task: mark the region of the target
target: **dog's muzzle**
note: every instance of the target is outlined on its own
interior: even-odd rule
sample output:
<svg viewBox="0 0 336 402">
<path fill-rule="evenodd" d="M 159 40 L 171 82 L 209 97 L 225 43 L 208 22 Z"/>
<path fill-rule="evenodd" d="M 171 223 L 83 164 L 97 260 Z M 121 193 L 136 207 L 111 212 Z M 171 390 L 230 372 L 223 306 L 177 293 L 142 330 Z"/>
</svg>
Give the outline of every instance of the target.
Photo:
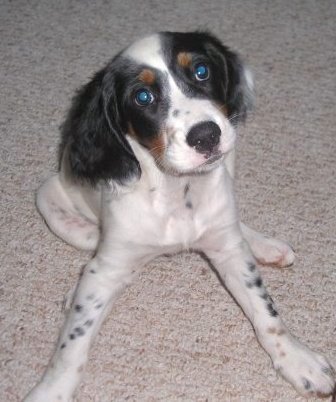
<svg viewBox="0 0 336 402">
<path fill-rule="evenodd" d="M 186 140 L 189 146 L 193 147 L 197 152 L 205 155 L 205 157 L 209 157 L 213 152 L 217 150 L 220 141 L 221 131 L 219 126 L 215 123 L 211 121 L 207 121 L 196 124 L 192 127 L 189 132 L 187 136 Z"/>
</svg>

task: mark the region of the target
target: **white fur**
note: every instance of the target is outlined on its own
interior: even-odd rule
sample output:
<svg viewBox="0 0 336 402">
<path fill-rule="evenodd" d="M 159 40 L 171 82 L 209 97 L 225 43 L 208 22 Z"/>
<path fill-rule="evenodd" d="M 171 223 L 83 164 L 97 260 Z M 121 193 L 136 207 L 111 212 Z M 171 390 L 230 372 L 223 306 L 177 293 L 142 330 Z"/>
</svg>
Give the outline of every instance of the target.
<svg viewBox="0 0 336 402">
<path fill-rule="evenodd" d="M 90 346 L 106 315 L 119 294 L 136 276 L 143 265 L 160 254 L 193 249 L 205 252 L 228 289 L 242 308 L 252 324 L 259 341 L 271 358 L 276 369 L 301 393 L 306 396 L 313 393 L 330 394 L 334 386 L 332 369 L 325 358 L 313 352 L 298 342 L 288 331 L 278 314 L 271 314 L 275 306 L 262 283 L 257 269 L 254 264 L 254 257 L 262 263 L 286 266 L 294 261 L 294 253 L 286 243 L 265 237 L 240 223 L 236 208 L 233 189 L 235 130 L 210 102 L 185 98 L 170 76 L 170 89 L 174 95 L 172 109 L 180 108 L 179 120 L 170 115 L 167 123 L 174 132 L 175 138 L 167 148 L 164 158 L 165 164 L 180 174 L 170 175 L 159 169 L 152 156 L 133 139 L 127 138 L 141 166 L 142 175 L 140 179 L 124 186 L 111 182 L 94 190 L 88 186 L 76 184 L 68 173 L 65 161 L 60 173 L 48 180 L 39 190 L 37 204 L 48 225 L 57 235 L 78 248 L 97 249 L 96 255 L 85 268 L 76 290 L 68 316 L 53 357 L 41 381 L 26 398 L 25 402 L 45 402 L 70 401 L 80 380 L 82 370 L 87 360 Z M 222 159 L 202 170 L 202 157 L 186 145 L 185 138 L 190 127 L 198 122 L 211 119 L 220 126 L 222 133 L 220 146 Z M 155 68 L 165 69 L 157 35 L 145 39 L 127 49 L 126 54 L 141 64 L 144 59 Z M 248 85 L 252 85 L 247 73 Z"/>
</svg>

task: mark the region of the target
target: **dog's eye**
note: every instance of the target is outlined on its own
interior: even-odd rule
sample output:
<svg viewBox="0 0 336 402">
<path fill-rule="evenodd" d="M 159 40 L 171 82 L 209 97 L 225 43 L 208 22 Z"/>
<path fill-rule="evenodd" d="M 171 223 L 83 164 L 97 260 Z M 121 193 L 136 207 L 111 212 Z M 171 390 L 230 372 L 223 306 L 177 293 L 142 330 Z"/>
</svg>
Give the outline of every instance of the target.
<svg viewBox="0 0 336 402">
<path fill-rule="evenodd" d="M 137 105 L 142 106 L 147 106 L 154 102 L 154 97 L 152 93 L 149 90 L 145 89 L 141 89 L 137 91 L 135 95 L 135 101 Z"/>
<path fill-rule="evenodd" d="M 209 69 L 207 65 L 203 63 L 201 63 L 196 66 L 194 71 L 195 77 L 198 81 L 203 81 L 208 79 L 210 75 L 210 73 Z"/>
</svg>

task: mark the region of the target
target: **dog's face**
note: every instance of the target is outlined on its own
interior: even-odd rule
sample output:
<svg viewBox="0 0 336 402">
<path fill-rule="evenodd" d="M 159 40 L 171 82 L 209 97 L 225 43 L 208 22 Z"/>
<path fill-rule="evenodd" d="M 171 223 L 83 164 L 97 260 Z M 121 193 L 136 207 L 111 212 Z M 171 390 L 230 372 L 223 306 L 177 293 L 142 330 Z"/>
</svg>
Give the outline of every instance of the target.
<svg viewBox="0 0 336 402">
<path fill-rule="evenodd" d="M 151 154 L 160 168 L 171 174 L 188 174 L 211 169 L 219 163 L 224 155 L 233 148 L 235 137 L 234 125 L 244 118 L 252 102 L 252 81 L 248 72 L 237 55 L 226 48 L 213 36 L 203 33 L 174 33 L 166 32 L 150 36 L 136 42 L 118 55 L 84 87 L 75 100 L 63 130 L 63 146 L 69 145 L 70 164 L 75 176 L 95 182 L 100 179 L 121 181 L 135 173 L 140 174 L 141 165 L 136 159 L 127 138 L 129 135 Z"/>
</svg>

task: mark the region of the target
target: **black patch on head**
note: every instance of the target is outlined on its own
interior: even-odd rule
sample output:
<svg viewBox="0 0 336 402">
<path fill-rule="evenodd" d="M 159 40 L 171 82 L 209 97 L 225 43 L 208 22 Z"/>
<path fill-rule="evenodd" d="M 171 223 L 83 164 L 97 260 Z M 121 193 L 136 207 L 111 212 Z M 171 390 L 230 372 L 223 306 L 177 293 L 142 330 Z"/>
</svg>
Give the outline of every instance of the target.
<svg viewBox="0 0 336 402">
<path fill-rule="evenodd" d="M 100 181 L 107 181 L 111 179 L 121 183 L 135 176 L 140 176 L 140 166 L 125 136 L 125 132 L 121 118 L 121 98 L 118 89 L 123 82 L 123 77 L 118 76 L 116 72 L 122 69 L 121 59 L 118 55 L 107 66 L 97 73 L 89 83 L 81 88 L 74 98 L 67 117 L 62 127 L 62 140 L 60 148 L 60 163 L 63 158 L 75 178 L 81 181 L 87 181 L 93 185 Z"/>
<path fill-rule="evenodd" d="M 126 133 L 135 135 L 140 144 L 151 149 L 151 143 L 160 133 L 167 117 L 170 104 L 169 93 L 166 74 L 149 66 L 137 64 L 120 53 L 93 77 L 91 81 L 80 89 L 74 98 L 66 119 L 61 129 L 62 137 L 60 148 L 60 162 L 64 161 L 65 167 L 69 169 L 75 179 L 88 182 L 94 185 L 101 181 L 105 182 L 113 180 L 121 184 L 135 177 L 139 178 L 141 174 L 140 166 L 126 138 Z M 186 96 L 210 99 L 227 109 L 231 122 L 235 123 L 245 118 L 246 113 L 251 106 L 251 95 L 246 80 L 243 63 L 236 54 L 221 44 L 219 40 L 210 34 L 202 32 L 180 33 L 165 32 L 160 34 L 165 59 L 178 84 Z M 135 103 L 135 91 L 144 88 L 148 90 L 154 95 L 154 101 L 148 106 L 140 106 Z M 196 81 L 194 68 L 200 62 L 208 64 L 210 71 L 210 78 L 205 81 Z M 192 63 L 182 66 L 177 63 L 177 54 L 182 51 L 192 55 Z M 139 75 L 144 68 L 152 70 L 155 76 L 154 82 L 142 82 Z"/>
<path fill-rule="evenodd" d="M 252 94 L 247 82 L 245 72 L 245 68 L 239 56 L 221 43 L 218 39 L 209 33 L 203 32 L 191 32 L 187 33 L 167 32 L 162 32 L 161 37 L 164 56 L 170 70 L 174 76 L 177 83 L 186 96 L 193 97 L 204 98 L 212 100 L 220 105 L 226 107 L 230 120 L 234 124 L 244 120 L 248 111 L 252 106 Z M 195 67 L 201 63 L 207 65 L 210 70 L 209 80 L 199 81 L 195 78 Z M 186 52 L 192 56 L 192 61 L 191 65 L 181 66 L 177 61 L 178 54 L 182 52 Z"/>
<path fill-rule="evenodd" d="M 123 106 L 121 113 L 121 119 L 125 123 L 124 130 L 127 131 L 131 129 L 131 134 L 136 136 L 136 139 L 145 147 L 150 149 L 152 141 L 160 135 L 165 124 L 169 109 L 170 102 L 167 77 L 167 74 L 157 69 L 144 65 L 139 65 L 130 67 L 131 61 L 125 58 L 125 66 L 122 72 L 118 72 L 118 81 L 119 91 Z M 153 102 L 146 106 L 139 106 L 135 100 L 135 96 L 138 91 L 144 89 L 148 91 L 153 95 Z M 156 78 L 153 83 L 147 84 L 139 80 L 139 75 L 144 68 L 148 69 L 154 72 Z"/>
</svg>

